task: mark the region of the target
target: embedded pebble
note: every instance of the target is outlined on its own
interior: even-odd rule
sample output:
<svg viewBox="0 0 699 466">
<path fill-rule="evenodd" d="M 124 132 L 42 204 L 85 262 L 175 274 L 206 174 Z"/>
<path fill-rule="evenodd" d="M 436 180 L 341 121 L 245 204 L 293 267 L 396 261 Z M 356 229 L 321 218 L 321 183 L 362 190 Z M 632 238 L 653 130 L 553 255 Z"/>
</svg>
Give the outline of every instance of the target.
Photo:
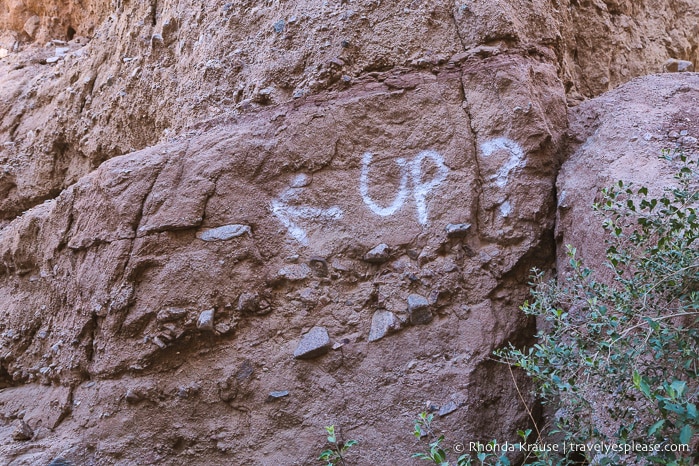
<svg viewBox="0 0 699 466">
<path fill-rule="evenodd" d="M 63 458 L 59 457 L 51 461 L 48 465 L 49 466 L 75 466 L 74 463 L 68 461 Z"/>
<path fill-rule="evenodd" d="M 459 237 L 463 237 L 467 235 L 467 233 L 471 226 L 471 224 L 467 223 L 451 224 L 451 223 L 447 225 L 445 229 L 448 237 L 452 238 Z"/>
<path fill-rule="evenodd" d="M 140 394 L 136 391 L 132 389 L 128 389 L 125 398 L 127 402 L 133 404 L 137 403 L 142 400 L 142 398 Z"/>
<path fill-rule="evenodd" d="M 199 239 L 209 242 L 216 241 L 224 241 L 247 234 L 252 237 L 251 229 L 249 225 L 231 224 L 203 231 L 199 236 Z"/>
<path fill-rule="evenodd" d="M 664 64 L 664 70 L 667 72 L 690 72 L 694 71 L 694 65 L 691 61 L 674 59 L 668 59 Z"/>
<path fill-rule="evenodd" d="M 197 327 L 199 330 L 210 331 L 214 331 L 214 309 L 207 309 L 209 310 L 202 311 L 199 316 L 197 323 Z"/>
<path fill-rule="evenodd" d="M 388 245 L 384 243 L 381 243 L 373 248 L 365 254 L 364 259 L 366 262 L 375 263 L 381 263 L 385 262 L 389 259 L 390 255 L 390 249 Z"/>
<path fill-rule="evenodd" d="M 35 34 L 38 30 L 40 26 L 41 20 L 39 16 L 33 15 L 26 20 L 23 26 L 23 30 L 30 38 L 34 38 Z"/>
<path fill-rule="evenodd" d="M 285 22 L 284 20 L 280 20 L 275 23 L 274 22 L 273 28 L 275 32 L 279 34 L 279 33 L 283 32 L 285 26 Z"/>
<path fill-rule="evenodd" d="M 281 390 L 283 391 L 273 391 L 269 393 L 267 400 L 267 402 L 272 402 L 280 399 L 289 395 L 289 391 L 285 390 Z"/>
<path fill-rule="evenodd" d="M 156 318 L 159 322 L 170 322 L 182 319 L 187 316 L 187 310 L 179 308 L 166 308 L 159 311 Z"/>
<path fill-rule="evenodd" d="M 163 349 L 167 348 L 167 344 L 158 336 L 157 336 L 152 339 L 153 343 L 157 345 L 159 348 Z"/>
<path fill-rule="evenodd" d="M 376 341 L 400 329 L 400 322 L 396 317 L 394 313 L 386 310 L 377 310 L 372 317 L 371 326 L 368 341 L 371 342 Z"/>
<path fill-rule="evenodd" d="M 438 414 L 440 417 L 445 416 L 457 410 L 458 406 L 456 402 L 452 400 L 440 408 Z"/>
<path fill-rule="evenodd" d="M 296 349 L 294 352 L 294 358 L 299 359 L 310 359 L 318 357 L 328 352 L 331 346 L 329 336 L 327 330 L 323 327 L 313 327 L 310 331 L 303 336 Z"/>
<path fill-rule="evenodd" d="M 429 308 L 429 302 L 425 297 L 415 294 L 408 295 L 408 313 L 410 317 L 410 322 L 414 325 L 428 324 L 432 321 L 433 317 Z"/>
<path fill-rule="evenodd" d="M 257 293 L 249 292 L 245 292 L 240 295 L 237 305 L 237 310 L 240 312 L 254 314 L 259 310 L 259 296 Z"/>
<path fill-rule="evenodd" d="M 292 281 L 298 281 L 306 279 L 310 275 L 311 271 L 310 267 L 304 263 L 299 265 L 295 264 L 288 266 L 284 267 L 278 271 L 278 276 L 287 280 Z"/>
<path fill-rule="evenodd" d="M 26 441 L 31 439 L 34 435 L 34 433 L 30 426 L 23 420 L 20 420 L 12 435 L 12 438 L 17 441 Z"/>
</svg>

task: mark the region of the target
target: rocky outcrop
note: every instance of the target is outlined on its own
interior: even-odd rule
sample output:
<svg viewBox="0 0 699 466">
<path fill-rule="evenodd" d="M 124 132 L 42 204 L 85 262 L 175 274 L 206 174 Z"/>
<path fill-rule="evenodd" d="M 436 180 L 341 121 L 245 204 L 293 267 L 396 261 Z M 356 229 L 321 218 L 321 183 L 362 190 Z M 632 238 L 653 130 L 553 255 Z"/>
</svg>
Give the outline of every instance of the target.
<svg viewBox="0 0 699 466">
<path fill-rule="evenodd" d="M 327 415 L 348 417 L 345 425 L 374 419 L 377 431 L 400 444 L 403 431 L 381 421 L 418 410 L 427 397 L 446 400 L 457 391 L 468 405 L 452 423 L 486 410 L 480 398 L 494 395 L 477 381 L 491 350 L 520 333 L 527 324 L 514 310 L 527 291 L 521 285 L 531 265 L 546 263 L 550 248 L 556 151 L 565 125 L 565 103 L 552 67 L 530 62 L 512 68 L 510 59 L 496 57 L 491 60 L 466 60 L 439 73 L 387 73 L 341 92 L 326 92 L 300 106 L 292 104 L 201 125 L 195 134 L 108 161 L 52 199 L 18 217 L 0 232 L 3 345 L 8 398 L 19 399 L 25 387 L 40 384 L 64 391 L 70 414 L 58 415 L 51 428 L 78 429 L 94 405 L 118 418 L 133 417 L 137 432 L 155 430 L 169 436 L 174 422 L 195 433 L 191 440 L 209 454 L 241 463 L 265 432 L 277 431 L 267 453 L 281 462 L 281 443 L 300 442 L 297 430 L 307 426 L 310 436 Z M 513 122 L 506 113 L 476 118 L 497 95 L 480 76 L 498 75 L 503 87 L 517 88 L 533 106 Z M 292 362 L 294 349 L 307 328 L 324 326 L 336 349 L 314 362 Z M 228 410 L 217 426 L 149 415 L 150 409 L 180 412 L 188 404 Z M 222 430 L 232 422 L 245 424 L 258 433 L 236 439 L 236 449 L 214 446 L 200 429 Z M 367 343 L 375 310 L 392 311 L 402 323 L 399 332 L 374 343 Z M 420 313 L 435 316 L 410 325 L 412 294 L 422 297 Z M 51 410 L 24 414 L 29 425 L 47 425 Z M 284 404 L 260 405 L 272 390 L 289 390 Z M 124 388 L 144 394 L 137 410 L 124 403 Z M 368 261 L 366 253 L 382 242 L 387 245 L 383 262 Z M 449 237 L 448 224 L 473 223 L 464 236 Z M 202 311 L 211 309 L 213 333 L 197 326 Z M 113 443 L 138 450 L 140 432 Z M 202 232 L 237 231 L 208 242 Z M 242 311 L 265 301 L 265 315 Z M 509 108 L 522 99 L 514 95 L 502 99 Z M 515 404 L 504 416 L 522 417 Z M 162 455 L 175 454 L 167 445 Z M 399 454 L 389 449 L 386 458 Z"/>
<path fill-rule="evenodd" d="M 185 133 L 205 119 L 250 112 L 269 105 L 297 102 L 326 89 L 349 89 L 370 76 L 391 70 L 442 70 L 452 59 L 461 62 L 466 58 L 519 57 L 511 66 L 532 62 L 550 64 L 570 102 L 597 95 L 636 76 L 659 71 L 669 58 L 697 61 L 697 21 L 699 7 L 691 0 L 667 0 L 651 5 L 630 1 L 538 1 L 522 3 L 507 0 L 466 2 L 460 5 L 441 1 L 388 5 L 376 0 L 333 2 L 299 0 L 281 5 L 250 2 L 220 2 L 204 6 L 191 2 L 61 1 L 12 1 L 0 6 L 0 57 L 0 74 L 4 75 L 0 101 L 0 131 L 4 136 L 0 162 L 6 166 L 0 189 L 9 193 L 2 204 L 0 222 L 5 221 L 57 194 L 108 158 L 133 152 Z M 513 108 L 528 109 L 530 99 L 514 104 Z M 27 22 L 34 24 L 31 36 L 24 30 Z M 505 88 L 498 90 L 503 96 L 514 90 Z"/>
<path fill-rule="evenodd" d="M 637 187 L 646 186 L 650 195 L 656 196 L 675 184 L 674 176 L 678 169 L 677 155 L 681 152 L 690 157 L 695 156 L 699 150 L 699 108 L 699 75 L 690 73 L 649 76 L 637 79 L 620 88 L 569 110 L 571 157 L 563 165 L 557 181 L 558 205 L 557 238 L 559 271 L 566 272 L 565 245 L 571 244 L 589 264 L 600 264 L 604 260 L 606 248 L 602 226 L 603 218 L 592 211 L 592 205 L 600 200 L 600 190 L 609 187 L 619 181 L 635 183 Z M 672 162 L 660 158 L 664 149 L 669 149 L 676 160 Z"/>
<path fill-rule="evenodd" d="M 274 464 L 311 464 L 323 446 L 322 426 L 337 423 L 360 442 L 357 464 L 409 464 L 411 418 L 425 406 L 444 413 L 443 428 L 461 437 L 449 440 L 508 438 L 528 421 L 507 368 L 489 360 L 493 348 L 530 339 L 534 328 L 516 309 L 527 295 L 526 278 L 532 266 L 550 267 L 554 262 L 555 179 L 566 148 L 567 105 L 650 70 L 659 70 L 668 58 L 696 59 L 689 25 L 698 14 L 691 4 L 679 20 L 664 13 L 643 20 L 647 6 L 604 2 L 471 2 L 460 6 L 438 1 L 390 5 L 368 0 L 355 2 L 215 3 L 121 2 L 53 5 L 11 2 L 0 12 L 3 83 L 0 102 L 0 328 L 0 456 L 13 464 L 47 463 L 55 458 L 78 464 L 150 464 L 201 461 L 211 464 L 248 464 L 252 458 Z M 635 38 L 652 41 L 655 36 L 672 38 L 664 49 L 649 46 L 625 52 Z M 617 55 L 635 59 L 633 67 L 614 60 Z M 671 18 L 678 30 L 663 32 Z M 49 20 L 54 5 L 63 16 Z M 630 18 L 620 30 L 609 26 Z"/>
</svg>

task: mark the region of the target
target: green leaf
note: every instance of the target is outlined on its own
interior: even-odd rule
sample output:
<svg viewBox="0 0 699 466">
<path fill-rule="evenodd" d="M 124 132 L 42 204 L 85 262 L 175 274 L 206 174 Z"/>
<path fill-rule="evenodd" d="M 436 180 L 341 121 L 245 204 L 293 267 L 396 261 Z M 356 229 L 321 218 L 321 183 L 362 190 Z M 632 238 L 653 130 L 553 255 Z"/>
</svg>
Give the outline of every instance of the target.
<svg viewBox="0 0 699 466">
<path fill-rule="evenodd" d="M 446 459 L 446 453 L 441 449 L 436 449 L 433 453 L 433 458 L 436 462 L 441 463 L 445 461 Z"/>
<path fill-rule="evenodd" d="M 677 396 L 677 397 L 681 397 L 683 394 L 686 388 L 686 382 L 677 380 L 676 380 L 672 382 L 671 386 L 675 392 Z"/>
<path fill-rule="evenodd" d="M 685 410 L 681 405 L 674 403 L 665 402 L 662 404 L 662 408 L 666 410 L 674 413 L 679 415 L 683 415 L 685 414 Z"/>
<path fill-rule="evenodd" d="M 656 434 L 663 425 L 664 425 L 665 421 L 664 419 L 658 421 L 651 426 L 648 431 L 648 435 L 652 436 Z"/>
<path fill-rule="evenodd" d="M 639 375 L 636 371 L 634 374 L 634 383 L 635 387 L 643 393 L 646 397 L 651 398 L 650 387 L 646 380 Z"/>
<path fill-rule="evenodd" d="M 692 428 L 690 425 L 686 425 L 680 430 L 679 440 L 681 444 L 685 444 L 685 445 L 689 444 L 693 434 Z"/>
</svg>

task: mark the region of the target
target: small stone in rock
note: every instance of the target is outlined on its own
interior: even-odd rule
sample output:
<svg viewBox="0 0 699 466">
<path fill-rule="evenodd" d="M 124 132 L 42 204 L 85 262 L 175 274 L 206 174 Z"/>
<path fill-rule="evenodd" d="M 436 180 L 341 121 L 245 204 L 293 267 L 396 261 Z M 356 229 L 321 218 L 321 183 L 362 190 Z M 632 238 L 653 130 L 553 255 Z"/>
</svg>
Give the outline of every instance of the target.
<svg viewBox="0 0 699 466">
<path fill-rule="evenodd" d="M 170 322 L 182 319 L 182 318 L 186 317 L 187 313 L 187 309 L 175 308 L 166 308 L 159 311 L 156 318 L 160 322 Z"/>
<path fill-rule="evenodd" d="M 291 281 L 300 281 L 306 279 L 309 275 L 311 271 L 310 267 L 304 263 L 299 265 L 291 265 L 283 268 L 279 270 L 278 275 L 281 278 Z"/>
<path fill-rule="evenodd" d="M 41 20 L 39 16 L 35 15 L 28 18 L 25 22 L 23 26 L 23 30 L 30 38 L 34 38 L 36 33 L 39 28 Z"/>
<path fill-rule="evenodd" d="M 19 423 L 13 433 L 12 438 L 17 441 L 26 441 L 31 439 L 34 435 L 34 433 L 30 426 L 23 420 L 20 420 Z"/>
<path fill-rule="evenodd" d="M 390 249 L 388 245 L 384 243 L 381 243 L 369 251 L 365 254 L 364 259 L 366 262 L 375 263 L 381 263 L 385 262 L 389 259 L 390 255 Z"/>
<path fill-rule="evenodd" d="M 252 314 L 256 314 L 259 309 L 259 297 L 257 293 L 249 292 L 245 292 L 240 295 L 238 301 L 237 308 L 239 312 L 247 313 Z"/>
<path fill-rule="evenodd" d="M 303 336 L 294 353 L 294 358 L 299 359 L 311 359 L 327 353 L 331 345 L 327 330 L 323 327 L 313 327 L 310 331 Z"/>
<path fill-rule="evenodd" d="M 317 256 L 311 256 L 309 260 L 309 265 L 316 275 L 322 277 L 326 277 L 329 271 L 327 261 L 323 257 Z"/>
<path fill-rule="evenodd" d="M 376 341 L 400 329 L 400 322 L 392 312 L 385 310 L 377 310 L 372 317 L 371 326 L 368 341 L 371 342 Z"/>
<path fill-rule="evenodd" d="M 664 70 L 667 72 L 690 72 L 694 71 L 694 64 L 690 61 L 674 59 L 668 59 L 664 64 Z"/>
<path fill-rule="evenodd" d="M 427 324 L 432 321 L 433 317 L 429 309 L 429 303 L 427 299 L 422 296 L 415 294 L 411 294 L 408 298 L 408 313 L 410 317 L 410 322 L 414 325 Z"/>
<path fill-rule="evenodd" d="M 247 225 L 236 224 L 232 224 L 206 230 L 199 235 L 199 239 L 209 242 L 216 241 L 224 241 L 247 234 L 248 236 L 252 236 L 251 228 Z"/>
<path fill-rule="evenodd" d="M 127 402 L 133 404 L 137 403 L 142 400 L 142 398 L 140 394 L 136 391 L 132 389 L 128 389 L 125 398 Z"/>
<path fill-rule="evenodd" d="M 157 336 L 153 338 L 152 342 L 162 349 L 164 349 L 168 346 L 167 345 L 159 336 Z"/>
<path fill-rule="evenodd" d="M 197 323 L 197 329 L 205 331 L 214 331 L 214 309 L 207 309 L 209 310 L 202 311 L 199 316 Z"/>
<path fill-rule="evenodd" d="M 452 400 L 453 401 L 450 401 L 439 409 L 438 415 L 441 417 L 441 416 L 445 416 L 457 410 L 459 408 L 458 407 L 457 403 Z"/>
<path fill-rule="evenodd" d="M 448 224 L 445 229 L 448 237 L 452 238 L 463 237 L 467 235 L 467 233 L 471 226 L 471 224 L 465 223 L 460 223 L 458 224 Z"/>
<path fill-rule="evenodd" d="M 74 463 L 68 461 L 63 458 L 59 457 L 51 461 L 48 466 L 74 466 Z"/>
<path fill-rule="evenodd" d="M 267 397 L 267 402 L 272 402 L 287 396 L 289 395 L 289 391 L 284 390 L 282 391 L 274 391 L 270 392 L 268 398 Z"/>
</svg>

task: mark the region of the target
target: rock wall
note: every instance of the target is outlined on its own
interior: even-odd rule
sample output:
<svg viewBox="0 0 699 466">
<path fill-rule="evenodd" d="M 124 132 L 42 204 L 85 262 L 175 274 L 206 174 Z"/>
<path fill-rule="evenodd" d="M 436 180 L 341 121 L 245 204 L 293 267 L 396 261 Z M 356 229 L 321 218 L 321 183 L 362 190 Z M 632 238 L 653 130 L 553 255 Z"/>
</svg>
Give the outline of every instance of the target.
<svg viewBox="0 0 699 466">
<path fill-rule="evenodd" d="M 699 152 L 699 113 L 696 106 L 699 101 L 699 74 L 685 73 L 649 76 L 637 79 L 622 87 L 572 109 L 569 113 L 570 128 L 569 133 L 570 157 L 562 166 L 557 180 L 558 203 L 557 238 L 559 271 L 566 272 L 565 244 L 575 245 L 580 255 L 592 264 L 604 261 L 606 249 L 601 217 L 593 213 L 589 206 L 600 200 L 600 190 L 620 181 L 633 181 L 638 187 L 646 186 L 652 196 L 660 196 L 665 188 L 675 185 L 679 161 L 670 162 L 660 158 L 664 149 L 669 149 L 676 159 L 679 151 L 692 158 Z"/>
<path fill-rule="evenodd" d="M 426 406 L 442 413 L 440 425 L 454 436 L 450 441 L 507 438 L 528 421 L 506 367 L 489 360 L 493 348 L 530 339 L 534 325 L 518 313 L 531 266 L 551 267 L 554 261 L 555 179 L 566 150 L 567 106 L 640 74 L 657 71 L 668 57 L 696 60 L 696 5 L 673 1 L 641 6 L 625 2 L 474 1 L 467 3 L 416 1 L 403 4 L 375 1 L 218 2 L 6 2 L 0 5 L 1 46 L 0 177 L 0 457 L 10 464 L 46 464 L 59 457 L 75 464 L 249 464 L 312 464 L 323 446 L 322 426 L 333 423 L 361 442 L 355 453 L 356 464 L 410 464 L 412 418 Z"/>
<path fill-rule="evenodd" d="M 302 100 L 325 89 L 345 90 L 373 74 L 399 69 L 428 71 L 445 67 L 452 58 L 507 56 L 551 65 L 570 103 L 599 94 L 633 77 L 661 70 L 668 57 L 697 61 L 697 18 L 699 7 L 692 0 L 671 0 L 651 2 L 613 1 L 474 1 L 458 4 L 441 1 L 414 1 L 404 5 L 380 0 L 265 2 L 244 1 L 199 3 L 159 1 L 139 2 L 94 0 L 89 2 L 4 2 L 0 7 L 0 46 L 8 55 L 0 63 L 4 79 L 0 107 L 0 132 L 6 135 L 3 155 L 8 172 L 0 183 L 0 191 L 13 190 L 2 207 L 2 222 L 58 193 L 105 160 L 162 142 L 216 116 L 253 112 L 264 106 Z M 514 108 L 528 109 L 528 100 L 508 109 L 508 120 L 518 120 Z M 32 17 L 37 25 L 29 35 L 24 29 Z"/>
</svg>

